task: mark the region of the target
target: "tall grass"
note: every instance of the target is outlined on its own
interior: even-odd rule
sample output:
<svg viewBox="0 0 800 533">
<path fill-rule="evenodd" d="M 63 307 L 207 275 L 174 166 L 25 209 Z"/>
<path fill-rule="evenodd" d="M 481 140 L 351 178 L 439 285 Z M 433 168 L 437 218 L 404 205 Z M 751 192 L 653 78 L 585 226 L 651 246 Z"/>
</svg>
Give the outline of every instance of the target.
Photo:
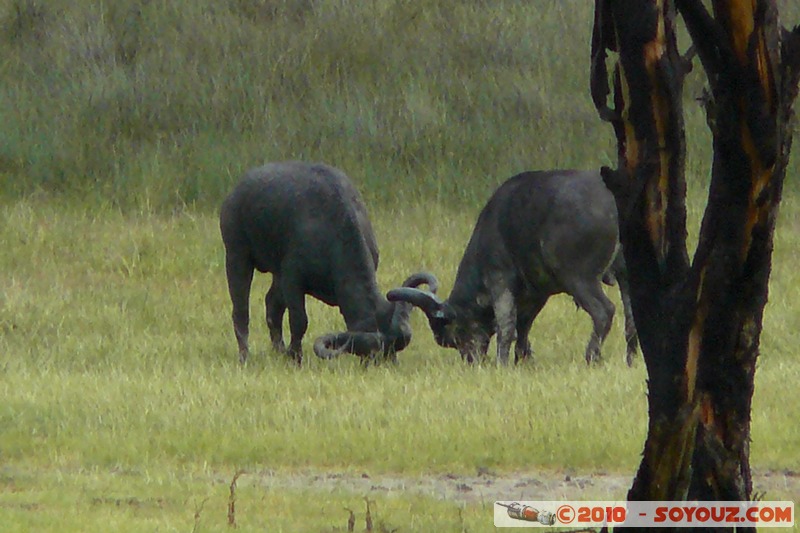
<svg viewBox="0 0 800 533">
<path fill-rule="evenodd" d="M 240 367 L 230 321 L 221 247 L 215 216 L 190 210 L 162 215 L 127 214 L 112 206 L 89 209 L 33 197 L 0 207 L 0 327 L 0 522 L 7 531 L 167 530 L 224 530 L 224 511 L 231 474 L 241 468 L 249 471 L 241 483 L 239 513 L 242 530 L 331 531 L 346 526 L 342 507 L 359 508 L 363 494 L 312 482 L 300 487 L 290 481 L 298 472 L 403 475 L 412 486 L 417 476 L 474 475 L 475 471 L 520 472 L 535 479 L 573 472 L 634 473 L 646 431 L 645 371 L 640 360 L 632 370 L 623 364 L 624 342 L 619 312 L 604 350 L 605 364 L 587 369 L 581 358 L 592 325 L 567 297 L 553 298 L 532 327 L 536 363 L 515 368 L 467 367 L 454 351 L 437 348 L 420 312 L 413 315 L 414 339 L 395 366 L 362 368 L 353 356 L 325 362 L 310 355 L 311 338 L 344 327 L 336 311 L 310 299 L 307 360 L 301 370 L 270 350 L 261 301 L 270 277 L 257 276 L 251 309 L 253 356 L 246 367 Z M 779 233 L 753 407 L 752 462 L 755 471 L 797 471 L 800 405 L 786 390 L 800 375 L 797 357 L 800 280 L 791 267 L 798 241 L 796 200 L 787 200 Z M 474 214 L 433 205 L 394 210 L 381 208 L 372 212 L 384 256 L 378 278 L 382 288 L 394 286 L 414 269 L 427 268 L 441 276 L 443 294 L 448 294 Z M 485 502 L 463 505 L 399 491 L 388 494 L 369 492 L 388 525 L 411 531 L 490 531 L 491 513 Z M 794 498 L 790 484 L 778 497 Z M 611 289 L 610 296 L 619 308 L 618 294 Z"/>
<path fill-rule="evenodd" d="M 454 352 L 437 347 L 420 312 L 413 315 L 414 339 L 397 366 L 363 369 L 352 356 L 328 363 L 310 356 L 299 370 L 268 349 L 262 299 L 270 277 L 257 275 L 251 309 L 254 356 L 244 369 L 237 364 L 216 215 L 218 203 L 244 169 L 269 160 L 297 158 L 330 162 L 349 173 L 366 197 L 381 248 L 380 287 L 389 288 L 420 268 L 436 272 L 447 295 L 479 208 L 499 181 L 525 168 L 596 167 L 615 161 L 612 133 L 591 108 L 587 81 L 592 2 L 346 0 L 134 0 L 0 0 L 0 323 L 0 522 L 3 530 L 227 530 L 223 514 L 231 473 L 240 468 L 290 474 L 299 470 L 434 476 L 488 469 L 500 472 L 634 471 L 646 429 L 645 373 L 641 361 L 632 371 L 624 366 L 620 313 L 605 347 L 605 365 L 586 369 L 581 358 L 591 325 L 566 296 L 552 299 L 532 328 L 536 363 L 511 369 L 465 367 Z M 792 267 L 798 242 L 797 156 L 793 158 L 778 230 L 753 409 L 752 463 L 757 470 L 799 470 L 798 402 L 787 391 L 800 375 L 796 347 L 800 341 L 800 280 Z M 241 530 L 344 530 L 344 506 L 355 508 L 363 497 L 318 487 L 262 490 L 242 480 Z M 403 531 L 489 531 L 490 511 L 480 504 L 463 506 L 412 495 L 379 497 L 380 516 Z M 702 210 L 711 149 L 703 118 L 695 102 L 703 80 L 696 68 L 686 89 L 690 236 L 694 236 Z M 309 338 L 344 327 L 337 312 L 309 298 Z M 799 4 L 780 1 L 786 20 L 800 22 Z"/>
<path fill-rule="evenodd" d="M 532 334 L 537 363 L 514 369 L 464 367 L 455 351 L 437 348 L 423 318 L 415 313 L 413 345 L 400 354 L 399 366 L 362 369 L 352 356 L 329 364 L 310 355 L 300 371 L 269 350 L 261 300 L 269 276 L 257 276 L 252 308 L 255 358 L 247 368 L 238 367 L 224 280 L 221 247 L 214 217 L 191 213 L 146 217 L 123 215 L 114 208 L 100 213 L 26 201 L 3 208 L 0 236 L 8 252 L 0 260 L 0 280 L 4 289 L 0 310 L 1 424 L 0 455 L 57 466 L 133 467 L 141 462 L 204 462 L 221 465 L 265 465 L 276 468 L 358 466 L 392 472 L 468 472 L 482 466 L 511 470 L 524 468 L 633 470 L 646 428 L 643 364 L 631 371 L 622 364 L 624 345 L 619 316 L 605 347 L 606 365 L 587 369 L 580 358 L 590 333 L 590 320 L 565 297 L 554 298 L 536 322 Z M 800 372 L 793 356 L 800 324 L 796 313 L 800 282 L 788 267 L 798 244 L 792 222 L 779 238 L 754 411 L 754 465 L 771 468 L 800 467 L 791 450 L 797 436 L 792 420 L 799 414 L 796 403 L 786 401 L 781 382 Z M 385 256 L 378 282 L 387 290 L 412 271 L 427 267 L 441 276 L 443 294 L 449 292 L 460 253 L 458 244 L 440 245 L 448 240 L 466 243 L 471 216 L 453 211 L 417 209 L 374 216 Z M 310 328 L 308 338 L 344 327 L 337 312 L 309 298 Z M 412 220 L 430 230 L 406 237 Z M 608 291 L 619 308 L 618 292 Z M 796 202 L 790 202 L 789 214 L 797 212 Z"/>
<path fill-rule="evenodd" d="M 499 179 L 526 168 L 595 167 L 615 158 L 611 128 L 599 121 L 588 97 L 588 48 L 593 5 L 585 0 L 484 2 L 383 0 L 355 1 L 172 0 L 168 2 L 134 1 L 1 0 L 0 5 L 0 111 L 4 122 L 0 137 L 0 191 L 15 196 L 41 191 L 107 200 L 127 208 L 167 210 L 187 204 L 214 207 L 242 170 L 266 161 L 294 158 L 327 161 L 350 172 L 360 183 L 370 201 L 391 202 L 433 197 L 450 203 L 480 203 Z M 698 95 L 702 77 L 696 72 L 686 91 L 691 147 L 702 147 L 701 163 L 709 159 L 701 112 L 692 99 Z M 796 5 L 783 1 L 787 21 L 799 19 Z M 696 169 L 705 174 L 707 162 Z"/>
</svg>

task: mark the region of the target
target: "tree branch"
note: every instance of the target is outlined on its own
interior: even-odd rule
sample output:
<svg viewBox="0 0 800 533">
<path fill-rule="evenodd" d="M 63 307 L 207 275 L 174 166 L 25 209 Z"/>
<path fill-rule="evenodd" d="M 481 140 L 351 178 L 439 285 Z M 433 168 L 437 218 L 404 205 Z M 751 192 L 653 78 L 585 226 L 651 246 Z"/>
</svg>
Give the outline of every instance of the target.
<svg viewBox="0 0 800 533">
<path fill-rule="evenodd" d="M 697 48 L 693 43 L 687 50 L 685 54 L 679 57 L 678 84 L 682 86 L 686 77 L 693 69 L 693 60 L 697 53 Z"/>
<path fill-rule="evenodd" d="M 727 44 L 727 39 L 718 23 L 713 18 L 700 0 L 675 0 L 677 8 L 683 18 L 689 33 L 708 77 L 712 92 L 716 94 L 719 83 L 717 75 L 725 67 L 734 53 Z"/>
<path fill-rule="evenodd" d="M 800 79 L 800 25 L 796 25 L 792 31 L 783 28 L 781 34 L 781 52 L 783 75 L 781 91 L 782 91 L 782 98 L 793 101 L 797 98 Z"/>
<path fill-rule="evenodd" d="M 764 56 L 760 55 L 759 44 L 767 45 L 764 41 L 765 35 L 753 31 L 747 51 L 749 61 L 753 64 L 766 63 L 767 74 L 762 73 L 755 69 L 740 68 L 739 77 L 742 81 L 745 101 L 749 103 L 744 109 L 747 125 L 752 134 L 754 146 L 764 166 L 769 167 L 773 166 L 777 155 L 778 139 L 778 129 L 776 109 L 779 104 L 777 91 L 775 73 L 780 71 L 777 54 L 770 54 L 767 48 L 764 52 Z"/>
<path fill-rule="evenodd" d="M 608 106 L 608 98 L 610 91 L 608 80 L 608 72 L 606 62 L 607 50 L 616 50 L 617 46 L 613 30 L 613 22 L 610 18 L 609 10 L 607 8 L 608 0 L 595 0 L 595 19 L 593 29 L 591 47 L 590 88 L 591 97 L 601 119 L 607 122 L 614 122 L 620 120 L 619 114 Z"/>
</svg>

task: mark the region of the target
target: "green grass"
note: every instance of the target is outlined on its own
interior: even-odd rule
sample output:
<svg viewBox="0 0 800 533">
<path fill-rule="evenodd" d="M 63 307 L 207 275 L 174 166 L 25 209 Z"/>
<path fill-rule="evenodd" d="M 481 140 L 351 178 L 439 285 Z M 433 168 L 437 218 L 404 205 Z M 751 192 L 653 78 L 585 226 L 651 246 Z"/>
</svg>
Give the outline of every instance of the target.
<svg viewBox="0 0 800 533">
<path fill-rule="evenodd" d="M 239 484 L 237 522 L 244 531 L 344 531 L 349 506 L 363 525 L 363 492 L 323 485 L 287 486 L 269 482 L 309 472 L 402 476 L 410 480 L 483 471 L 561 476 L 566 472 L 608 472 L 634 475 L 647 429 L 644 365 L 626 369 L 620 312 L 605 348 L 605 365 L 588 369 L 581 360 L 591 322 L 566 296 L 552 299 L 531 331 L 537 361 L 519 368 L 466 367 L 455 352 L 437 347 L 420 312 L 413 314 L 414 339 L 396 367 L 362 368 L 353 356 L 326 363 L 312 356 L 310 346 L 315 335 L 344 328 L 337 311 L 310 299 L 305 365 L 298 370 L 269 350 L 262 301 L 270 276 L 257 276 L 252 303 L 252 359 L 245 368 L 238 366 L 215 210 L 244 169 L 275 159 L 323 160 L 347 171 L 367 199 L 382 253 L 378 283 L 387 290 L 420 268 L 436 272 L 447 295 L 478 211 L 498 183 L 522 169 L 612 165 L 616 157 L 612 129 L 598 119 L 588 96 L 589 47 L 593 4 L 584 0 L 487 2 L 206 0 L 138 1 L 0 0 L 0 411 L 0 521 L 3 531 L 227 531 L 225 509 L 232 474 L 247 469 Z M 800 406 L 791 387 L 800 377 L 796 347 L 800 341 L 800 274 L 791 267 L 800 242 L 797 156 L 790 165 L 779 227 L 753 406 L 752 464 L 757 471 L 800 471 Z M 372 492 L 377 520 L 401 531 L 491 531 L 491 507 L 477 497 L 465 504 L 414 491 Z M 704 81 L 699 66 L 686 80 L 690 237 L 696 238 L 710 162 L 710 139 L 697 102 Z M 780 1 L 784 21 L 800 23 L 800 3 Z M 798 499 L 791 486 L 771 496 Z M 619 310 L 618 292 L 608 291 Z"/>
<path fill-rule="evenodd" d="M 0 307 L 0 430 L 0 519 L 25 529 L 46 529 L 58 516 L 65 530 L 119 523 L 133 531 L 158 527 L 184 531 L 193 528 L 195 507 L 208 497 L 207 512 L 200 520 L 210 531 L 224 526 L 225 481 L 237 470 L 278 472 L 282 477 L 309 470 L 413 476 L 475 473 L 479 468 L 500 472 L 635 472 L 646 431 L 645 373 L 641 361 L 631 370 L 623 364 L 624 345 L 620 314 L 605 347 L 605 364 L 588 369 L 581 359 L 591 321 L 565 297 L 554 298 L 532 328 L 536 363 L 506 370 L 489 364 L 475 368 L 464 365 L 454 351 L 437 348 L 421 314 L 414 314 L 415 338 L 396 366 L 362 368 L 353 356 L 327 363 L 312 356 L 309 343 L 316 335 L 344 327 L 337 311 L 309 299 L 310 326 L 306 344 L 306 364 L 299 370 L 269 350 L 261 303 L 270 276 L 257 276 L 254 289 L 252 338 L 255 354 L 246 367 L 239 367 L 229 316 L 221 244 L 214 215 L 189 211 L 167 215 L 127 215 L 114 208 L 83 209 L 47 200 L 32 199 L 4 205 L 0 211 L 2 301 Z M 800 470 L 798 420 L 800 405 L 784 391 L 800 377 L 797 357 L 800 281 L 790 267 L 797 240 L 797 201 L 784 204 L 753 409 L 752 464 L 756 470 Z M 379 284 L 388 289 L 414 270 L 425 267 L 439 274 L 446 295 L 475 214 L 434 205 L 372 212 L 383 253 Z M 287 532 L 345 525 L 342 506 L 357 507 L 363 494 L 305 488 L 271 490 L 254 481 L 238 515 L 254 529 L 276 519 Z M 378 496 L 388 526 L 419 531 L 458 526 L 459 507 L 470 530 L 485 528 L 491 512 L 482 504 L 446 503 L 421 494 Z M 294 527 L 304 497 L 320 503 L 326 512 Z M 449 518 L 427 523 L 414 508 L 429 514 L 439 509 Z M 618 293 L 608 291 L 619 307 Z M 427 231 L 408 232 L 410 225 Z"/>
<path fill-rule="evenodd" d="M 0 0 L 0 115 L 5 123 L 0 135 L 0 192 L 16 197 L 39 191 L 97 201 L 109 200 L 123 208 L 167 211 L 188 204 L 214 208 L 244 169 L 268 161 L 286 159 L 322 160 L 340 167 L 359 179 L 368 201 L 384 204 L 419 198 L 481 205 L 497 178 L 530 168 L 593 167 L 616 161 L 612 128 L 599 120 L 588 95 L 589 49 L 593 4 L 584 0 L 476 2 L 449 0 L 425 3 L 402 0 L 345 1 L 181 0 L 158 2 Z M 687 81 L 686 106 L 690 151 L 701 150 L 693 175 L 707 174 L 709 142 L 702 111 L 695 101 L 704 83 L 699 66 Z M 788 0 L 780 2 L 788 22 L 800 20 L 797 6 Z"/>
<path fill-rule="evenodd" d="M 309 356 L 299 372 L 266 349 L 266 334 L 260 302 L 269 276 L 257 277 L 252 311 L 255 358 L 244 370 L 237 365 L 222 264 L 222 250 L 214 219 L 206 215 L 178 215 L 174 217 L 127 218 L 112 212 L 94 220 L 85 213 L 65 213 L 55 206 L 18 203 L 6 209 L 4 242 L 17 243 L 31 235 L 31 239 L 7 257 L 2 339 L 8 401 L 4 418 L 12 429 L 4 436 L 14 443 L 38 426 L 46 437 L 40 451 L 58 462 L 134 463 L 140 457 L 246 464 L 275 460 L 277 465 L 301 466 L 309 457 L 296 454 L 301 443 L 317 443 L 312 453 L 322 466 L 355 462 L 383 470 L 472 469 L 479 465 L 517 467 L 533 462 L 547 464 L 596 419 L 615 419 L 619 425 L 643 389 L 641 367 L 636 380 L 617 381 L 622 352 L 620 325 L 608 343 L 609 364 L 596 372 L 579 363 L 589 333 L 590 321 L 565 298 L 553 302 L 553 310 L 535 326 L 537 364 L 523 370 L 464 367 L 456 352 L 436 348 L 422 316 L 415 316 L 416 339 L 397 368 L 361 369 L 355 358 L 345 357 L 331 364 Z M 396 232 L 385 239 L 381 284 L 386 290 L 420 267 L 439 271 L 448 291 L 459 254 L 456 246 L 447 247 L 447 257 L 439 257 L 436 245 L 449 232 L 448 223 L 407 243 L 400 240 L 411 220 L 443 218 L 464 228 L 470 225 L 465 215 L 417 211 L 376 218 L 379 232 Z M 575 466 L 600 466 L 610 461 L 630 467 L 636 459 L 613 443 L 598 457 L 596 447 L 588 441 L 562 460 Z M 308 337 L 344 327 L 336 311 L 309 299 L 311 328 Z M 565 397 L 578 398 L 590 411 L 559 428 L 531 436 L 531 423 L 544 416 L 552 420 L 568 416 L 571 408 Z M 418 250 L 419 255 L 398 259 L 388 255 L 389 243 Z M 623 424 L 624 434 L 642 430 L 642 410 Z M 410 450 L 418 440 L 426 444 L 417 454 L 385 454 L 395 446 Z M 560 320 L 575 322 L 577 332 L 566 335 L 556 327 Z M 141 440 L 130 438 L 156 427 L 155 436 Z M 599 387 L 610 396 L 603 402 L 592 400 Z M 50 228 L 47 236 L 33 237 L 42 226 Z M 509 425 L 506 416 L 526 422 Z M 251 430 L 259 439 L 241 439 Z M 463 433 L 464 443 L 451 437 Z M 500 416 L 507 402 L 509 415 Z"/>
<path fill-rule="evenodd" d="M 66 475 L 41 475 L 32 481 L 28 472 L 0 471 L 0 486 L 4 489 L 0 512 L 4 532 L 53 531 L 201 531 L 229 531 L 227 511 L 232 474 L 224 477 L 209 471 L 166 473 L 157 470 L 125 471 L 107 471 L 92 469 L 70 472 Z M 237 481 L 234 515 L 237 531 L 295 532 L 300 531 L 328 532 L 345 531 L 349 513 L 344 509 L 351 509 L 356 519 L 356 531 L 365 531 L 366 507 L 362 497 L 331 489 L 315 490 L 299 487 L 292 490 L 271 486 L 268 478 L 244 473 Z M 491 531 L 492 501 L 465 506 L 422 495 L 379 495 L 370 495 L 370 511 L 375 531 L 439 531 L 444 532 Z"/>
</svg>

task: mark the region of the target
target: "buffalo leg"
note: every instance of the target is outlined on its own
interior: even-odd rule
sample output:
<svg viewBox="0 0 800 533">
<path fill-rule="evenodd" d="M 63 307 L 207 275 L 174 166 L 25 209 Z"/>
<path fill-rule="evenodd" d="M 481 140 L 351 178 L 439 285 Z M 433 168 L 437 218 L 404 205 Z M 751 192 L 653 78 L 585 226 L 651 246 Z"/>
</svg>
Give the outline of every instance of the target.
<svg viewBox="0 0 800 533">
<path fill-rule="evenodd" d="M 518 316 L 517 323 L 517 338 L 515 346 L 515 365 L 531 358 L 533 353 L 529 338 L 529 334 L 534 318 L 532 315 L 525 314 L 527 315 Z"/>
<path fill-rule="evenodd" d="M 601 347 L 611 327 L 616 306 L 605 296 L 599 281 L 592 283 L 577 283 L 570 293 L 578 305 L 589 314 L 593 322 L 593 330 L 586 350 L 585 357 L 587 364 L 599 360 Z"/>
<path fill-rule="evenodd" d="M 470 364 L 483 361 L 488 351 L 490 341 L 490 337 L 487 336 L 476 339 L 472 339 L 469 343 L 459 347 L 460 354 L 463 360 Z"/>
<path fill-rule="evenodd" d="M 547 296 L 536 300 L 533 304 L 524 306 L 522 309 L 518 310 L 516 327 L 517 331 L 517 337 L 515 347 L 515 365 L 532 357 L 533 352 L 529 338 L 530 330 L 535 319 L 548 299 Z"/>
<path fill-rule="evenodd" d="M 481 361 L 485 360 L 487 355 L 490 342 L 490 337 L 486 337 L 481 339 L 477 342 L 477 356 Z"/>
<path fill-rule="evenodd" d="M 626 362 L 629 367 L 632 366 L 634 358 L 637 352 L 638 344 L 638 334 L 633 316 L 630 295 L 630 286 L 626 274 L 617 275 L 617 279 L 619 286 L 623 307 L 625 323 L 625 336 L 627 348 L 626 355 Z"/>
<path fill-rule="evenodd" d="M 283 323 L 283 317 L 286 310 L 286 307 L 280 285 L 280 280 L 277 276 L 273 276 L 273 282 L 265 297 L 266 321 L 268 327 L 272 345 L 274 350 L 283 353 L 287 352 L 283 339 L 282 327 Z"/>
<path fill-rule="evenodd" d="M 299 283 L 295 282 L 291 277 L 284 275 L 281 280 L 281 287 L 287 309 L 288 309 L 291 338 L 288 351 L 288 355 L 293 358 L 298 365 L 302 363 L 302 340 L 307 330 L 308 322 L 305 306 L 305 296 Z"/>
<path fill-rule="evenodd" d="M 511 344 L 516 340 L 516 333 L 517 315 L 515 302 L 511 291 L 506 289 L 499 293 L 494 299 L 493 305 L 495 314 L 497 341 L 497 362 L 502 365 L 507 365 L 508 361 Z"/>
<path fill-rule="evenodd" d="M 482 337 L 474 339 L 470 342 L 467 349 L 462 354 L 462 358 L 466 360 L 466 362 L 470 364 L 483 362 L 486 358 L 491 338 L 488 336 Z"/>
<path fill-rule="evenodd" d="M 238 345 L 240 363 L 245 364 L 249 354 L 248 339 L 249 333 L 249 299 L 254 270 L 254 265 L 249 259 L 229 253 L 226 257 L 226 272 L 229 292 L 232 303 L 232 318 L 234 330 Z"/>
</svg>

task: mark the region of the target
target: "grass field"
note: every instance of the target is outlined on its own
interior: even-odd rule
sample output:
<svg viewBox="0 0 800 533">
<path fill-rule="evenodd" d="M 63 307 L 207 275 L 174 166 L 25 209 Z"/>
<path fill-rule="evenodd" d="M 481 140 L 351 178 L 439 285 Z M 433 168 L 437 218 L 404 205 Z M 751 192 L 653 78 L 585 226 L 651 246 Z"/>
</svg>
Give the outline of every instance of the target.
<svg viewBox="0 0 800 533">
<path fill-rule="evenodd" d="M 300 370 L 269 350 L 262 301 L 270 276 L 257 276 L 253 292 L 251 338 L 254 355 L 246 367 L 238 365 L 215 209 L 243 169 L 270 160 L 295 158 L 326 161 L 345 169 L 364 193 L 381 247 L 380 287 L 389 289 L 420 268 L 435 272 L 446 295 L 480 207 L 497 183 L 523 169 L 614 164 L 612 129 L 598 120 L 588 97 L 588 49 L 592 3 L 581 0 L 554 2 L 264 1 L 254 0 L 149 2 L 0 0 L 0 250 L 0 530 L 7 531 L 228 531 L 229 484 L 237 471 L 235 522 L 241 531 L 346 531 L 349 507 L 364 530 L 365 496 L 373 500 L 374 531 L 489 531 L 495 497 L 622 498 L 638 463 L 646 431 L 646 377 L 642 362 L 626 368 L 620 312 L 605 347 L 605 364 L 587 369 L 582 357 L 591 321 L 567 297 L 554 297 L 532 328 L 535 362 L 515 368 L 466 367 L 455 352 L 437 347 L 420 312 L 413 315 L 414 339 L 396 366 L 362 368 L 353 356 L 325 362 L 311 355 L 313 337 L 344 328 L 337 311 L 310 299 L 305 364 Z M 799 158 L 792 158 L 778 230 L 753 408 L 752 464 L 767 499 L 800 499 L 800 401 L 793 390 L 800 379 L 800 274 L 793 266 L 800 244 Z M 703 84 L 698 67 L 686 84 L 690 231 L 693 237 L 702 211 L 709 144 L 701 111 L 693 102 Z M 781 1 L 787 21 L 800 22 L 800 6 Z M 607 292 L 621 309 L 616 288 Z"/>
<path fill-rule="evenodd" d="M 161 528 L 192 529 L 196 507 L 207 498 L 200 530 L 224 526 L 229 479 L 240 468 L 252 473 L 241 480 L 239 523 L 257 528 L 277 520 L 286 531 L 345 524 L 341 507 L 360 508 L 362 493 L 310 487 L 270 487 L 257 472 L 272 471 L 281 479 L 310 472 L 408 476 L 467 475 L 483 469 L 503 473 L 523 472 L 545 478 L 565 472 L 634 472 L 645 434 L 646 408 L 643 364 L 627 369 L 619 316 L 606 345 L 604 366 L 588 369 L 581 360 L 590 320 L 566 298 L 553 299 L 533 328 L 536 363 L 518 368 L 465 367 L 456 353 L 436 347 L 421 315 L 414 316 L 415 339 L 395 367 L 362 368 L 352 356 L 329 362 L 310 357 L 300 371 L 268 349 L 266 326 L 254 319 L 253 338 L 256 354 L 246 368 L 238 366 L 222 266 L 223 257 L 214 217 L 205 213 L 142 216 L 125 215 L 114 209 L 85 211 L 46 200 L 24 200 L 2 207 L 3 279 L 0 349 L 2 354 L 0 431 L 0 520 L 26 530 L 58 525 L 60 530 L 115 524 L 135 530 Z M 786 390 L 800 375 L 796 352 L 800 282 L 790 266 L 797 243 L 796 202 L 788 200 L 779 237 L 754 407 L 752 461 L 756 471 L 800 469 L 798 420 L 800 406 Z M 418 266 L 438 272 L 448 292 L 459 255 L 458 245 L 440 246 L 449 237 L 464 244 L 471 221 L 469 214 L 431 207 L 374 214 L 386 261 L 380 272 L 381 286 L 389 288 Z M 371 495 L 391 526 L 421 531 L 457 526 L 457 504 L 397 490 L 390 496 Z M 343 327 L 337 311 L 311 301 L 309 337 Z M 477 502 L 461 506 L 469 531 L 486 528 L 491 505 Z M 298 524 L 304 499 L 320 502 L 314 517 Z M 413 224 L 430 229 L 406 242 L 406 228 Z M 442 522 L 413 522 L 440 508 Z M 255 294 L 264 294 L 268 276 L 258 277 Z M 262 317 L 260 297 L 254 296 L 253 317 Z"/>
</svg>

